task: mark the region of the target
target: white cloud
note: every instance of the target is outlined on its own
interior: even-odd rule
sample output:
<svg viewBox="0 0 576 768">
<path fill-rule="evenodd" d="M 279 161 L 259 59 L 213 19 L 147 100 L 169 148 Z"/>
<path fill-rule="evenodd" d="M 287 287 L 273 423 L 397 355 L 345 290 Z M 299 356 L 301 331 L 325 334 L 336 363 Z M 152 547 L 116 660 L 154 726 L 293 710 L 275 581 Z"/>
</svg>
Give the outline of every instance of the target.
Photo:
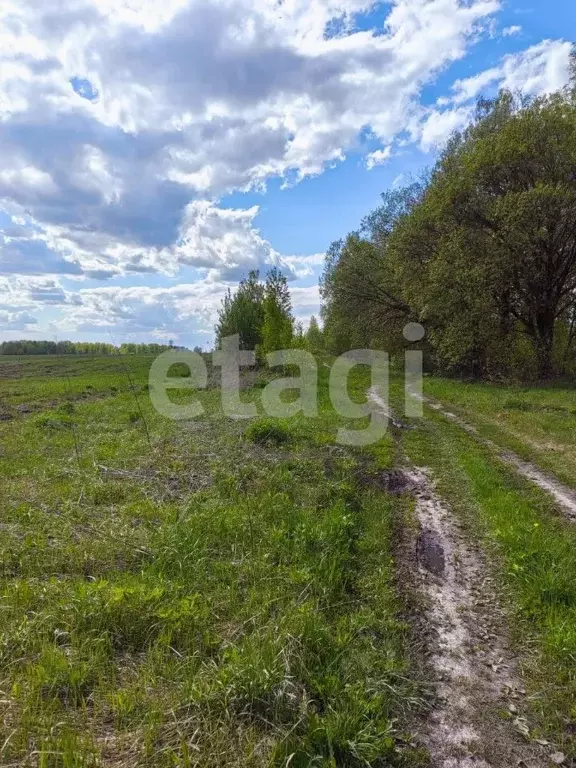
<svg viewBox="0 0 576 768">
<path fill-rule="evenodd" d="M 218 207 L 205 200 L 198 200 L 189 204 L 184 211 L 180 239 L 177 249 L 177 258 L 180 263 L 208 270 L 209 276 L 213 279 L 239 280 L 249 269 L 261 269 L 267 265 L 274 265 L 282 267 L 290 274 L 290 267 L 253 226 L 253 222 L 258 212 L 258 206 L 247 209 L 227 209 Z"/>
<path fill-rule="evenodd" d="M 376 166 L 384 163 L 390 158 L 391 154 L 392 147 L 389 145 L 383 149 L 374 151 L 368 154 L 366 158 L 366 166 L 369 171 Z"/>
<path fill-rule="evenodd" d="M 462 129 L 471 119 L 473 111 L 473 107 L 466 106 L 441 111 L 434 109 L 429 112 L 419 123 L 413 132 L 414 138 L 418 138 L 422 150 L 426 152 L 444 145 L 449 137 L 454 131 Z"/>
<path fill-rule="evenodd" d="M 325 252 L 304 256 L 290 256 L 282 258 L 283 264 L 287 265 L 297 278 L 303 278 L 314 274 L 314 268 L 318 268 L 324 264 L 325 258 Z"/>
<path fill-rule="evenodd" d="M 468 124 L 474 114 L 474 106 L 471 102 L 481 95 L 492 95 L 501 89 L 520 91 L 527 95 L 536 96 L 554 92 L 565 86 L 569 79 L 569 63 L 572 44 L 562 41 L 545 41 L 517 54 L 504 56 L 500 65 L 480 72 L 472 77 L 455 81 L 452 87 L 453 95 L 451 99 L 445 98 L 438 99 L 434 108 L 421 110 L 410 126 L 410 132 L 412 139 L 419 142 L 421 148 L 426 151 L 442 146 L 454 131 L 460 130 Z"/>
<path fill-rule="evenodd" d="M 527 95 L 541 95 L 551 93 L 560 89 L 568 82 L 571 42 L 546 40 L 517 54 L 506 55 L 499 66 L 481 72 L 473 77 L 456 81 L 453 86 L 455 103 L 461 103 L 476 97 L 489 87 L 493 90 L 504 88 L 514 91 L 520 90 Z"/>
<path fill-rule="evenodd" d="M 215 255 L 214 269 L 233 269 L 280 258 L 255 230 L 240 223 L 253 220 L 252 209 L 232 215 L 217 212 L 217 200 L 230 191 L 263 187 L 272 176 L 284 177 L 287 183 L 321 172 L 327 164 L 341 160 L 365 127 L 386 147 L 403 128 L 424 83 L 449 63 L 463 56 L 482 23 L 499 8 L 498 0 L 395 0 L 383 29 L 356 30 L 354 14 L 372 7 L 370 0 L 292 0 L 279 5 L 263 0 L 124 0 L 64 0 L 55 6 L 31 0 L 7 0 L 0 11 L 0 58 L 4 72 L 0 89 L 0 198 L 14 215 L 26 214 L 54 272 L 64 272 L 71 263 L 75 274 L 103 277 L 146 271 L 176 274 L 180 263 L 206 264 Z M 207 230 L 227 227 L 230 234 L 209 246 Z M 370 166 L 384 160 L 382 148 L 367 159 Z M 21 259 L 25 273 L 29 259 L 25 252 Z M 31 249 L 16 241 L 11 249 Z M 201 209 L 210 204 L 209 222 Z M 331 27 L 338 28 L 338 35 L 326 36 Z M 6 268 L 17 271 L 14 257 Z"/>
<path fill-rule="evenodd" d="M 4 310 L 0 310 L 0 330 L 5 331 L 27 330 L 29 326 L 37 324 L 36 318 L 26 311 L 12 312 Z"/>
<path fill-rule="evenodd" d="M 505 37 L 509 37 L 517 35 L 522 32 L 522 27 L 518 25 L 514 25 L 506 27 L 502 30 L 502 35 Z"/>
<path fill-rule="evenodd" d="M 498 66 L 490 69 L 482 71 L 472 77 L 456 81 L 452 87 L 454 94 L 452 101 L 457 104 L 460 104 L 475 98 L 486 88 L 495 84 L 503 79 L 503 71 Z M 451 101 L 447 99 L 448 105 Z"/>
<path fill-rule="evenodd" d="M 389 14 L 377 29 L 359 29 L 356 14 L 373 9 L 371 0 L 97 0 L 61 0 L 56 4 L 31 0 L 4 0 L 0 8 L 0 209 L 11 217 L 0 233 L 0 285 L 10 285 L 7 308 L 23 300 L 19 313 L 38 305 L 58 307 L 70 327 L 97 327 L 110 322 L 160 333 L 189 316 L 208 326 L 225 287 L 250 269 L 277 264 L 293 277 L 311 276 L 321 264 L 321 255 L 282 255 L 257 229 L 258 208 L 227 208 L 222 201 L 231 191 L 263 190 L 274 176 L 288 186 L 317 173 L 362 147 L 360 137 L 367 135 L 381 147 L 364 158 L 368 169 L 387 160 L 398 137 L 406 132 L 425 149 L 433 149 L 470 118 L 469 101 L 485 88 L 522 87 L 530 93 L 550 92 L 566 81 L 569 43 L 549 41 L 504 59 L 498 66 L 455 84 L 451 99 L 439 99 L 435 108 L 420 107 L 421 89 L 465 53 L 481 35 L 490 34 L 501 0 L 395 0 L 383 6 Z M 65 291 L 57 280 L 113 279 L 160 274 L 177 279 L 181 268 L 198 269 L 201 281 L 171 288 L 116 287 Z"/>
<path fill-rule="evenodd" d="M 61 310 L 61 318 L 44 326 L 47 332 L 60 334 L 74 332 L 95 333 L 104 338 L 111 332 L 120 339 L 140 334 L 159 338 L 166 336 L 188 339 L 196 333 L 205 333 L 214 326 L 219 308 L 228 288 L 228 284 L 207 278 L 196 282 L 157 288 L 142 286 L 128 287 L 110 286 L 72 291 L 64 289 L 57 280 L 44 278 L 2 278 L 0 282 L 0 303 L 7 308 L 0 312 L 0 330 L 25 329 L 28 325 L 37 324 L 36 315 L 47 310 Z M 298 319 L 318 312 L 320 300 L 318 285 L 308 287 L 296 286 L 291 288 L 294 313 Z"/>
</svg>

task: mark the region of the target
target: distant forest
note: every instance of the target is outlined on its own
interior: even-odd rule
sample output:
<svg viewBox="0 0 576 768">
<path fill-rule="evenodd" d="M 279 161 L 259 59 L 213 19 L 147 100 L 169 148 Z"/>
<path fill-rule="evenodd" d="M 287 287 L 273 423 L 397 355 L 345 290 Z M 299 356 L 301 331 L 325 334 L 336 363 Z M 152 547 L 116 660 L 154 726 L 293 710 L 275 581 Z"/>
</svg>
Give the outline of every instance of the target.
<svg viewBox="0 0 576 768">
<path fill-rule="evenodd" d="M 179 348 L 172 344 L 166 345 L 153 343 L 147 344 L 125 343 L 118 346 L 109 343 L 99 342 L 93 343 L 87 342 L 34 340 L 17 340 L 0 342 L 0 355 L 20 356 L 25 355 L 97 355 L 130 354 L 146 354 L 155 355 L 167 350 Z"/>
</svg>

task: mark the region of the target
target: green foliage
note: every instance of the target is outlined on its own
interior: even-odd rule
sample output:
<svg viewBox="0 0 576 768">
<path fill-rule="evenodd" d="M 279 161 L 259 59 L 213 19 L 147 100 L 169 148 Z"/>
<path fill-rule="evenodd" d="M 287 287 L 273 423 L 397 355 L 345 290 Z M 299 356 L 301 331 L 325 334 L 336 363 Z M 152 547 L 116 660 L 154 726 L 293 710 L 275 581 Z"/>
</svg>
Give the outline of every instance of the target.
<svg viewBox="0 0 576 768">
<path fill-rule="evenodd" d="M 280 445 L 289 441 L 291 437 L 289 430 L 276 419 L 264 418 L 253 423 L 247 430 L 245 434 L 248 439 L 255 443 Z"/>
<path fill-rule="evenodd" d="M 222 304 L 215 330 L 217 347 L 225 336 L 238 335 L 241 349 L 253 351 L 258 350 L 261 356 L 276 350 L 289 349 L 292 345 L 294 322 L 291 305 L 291 300 L 286 277 L 274 266 L 267 274 L 265 282 L 261 282 L 258 271 L 251 271 L 248 277 L 242 280 L 234 294 L 229 290 Z"/>
<path fill-rule="evenodd" d="M 415 183 L 406 188 L 385 193 L 381 206 L 363 220 L 360 231 L 349 234 L 346 239 L 333 242 L 327 253 L 325 267 L 320 286 L 323 303 L 322 312 L 324 323 L 325 344 L 329 351 L 338 354 L 348 349 L 379 346 L 391 351 L 398 347 L 402 327 L 410 317 L 411 309 L 402 296 L 402 285 L 393 272 L 388 255 L 388 240 L 397 223 L 419 200 L 422 194 L 422 184 Z"/>
<path fill-rule="evenodd" d="M 310 319 L 309 327 L 305 335 L 305 343 L 306 349 L 314 354 L 318 354 L 323 351 L 325 346 L 324 341 L 324 336 L 315 316 L 313 315 Z"/>
<path fill-rule="evenodd" d="M 574 91 L 568 90 L 532 101 L 503 92 L 495 100 L 479 102 L 475 119 L 464 132 L 453 136 L 428 179 L 402 190 L 385 194 L 383 205 L 365 220 L 360 231 L 333 245 L 328 254 L 322 285 L 326 336 L 334 352 L 346 347 L 382 345 L 391 352 L 403 345 L 401 327 L 408 320 L 416 320 L 426 325 L 429 356 L 439 370 L 476 375 L 498 376 L 514 374 L 545 377 L 568 370 L 575 351 L 576 303 L 576 180 L 576 103 Z"/>
<path fill-rule="evenodd" d="M 262 330 L 261 353 L 266 354 L 278 350 L 289 349 L 292 343 L 294 321 L 292 314 L 291 300 L 286 277 L 275 267 L 268 272 L 264 289 L 263 312 L 264 316 Z"/>
<path fill-rule="evenodd" d="M 259 271 L 251 271 L 246 279 L 242 279 L 234 295 L 229 289 L 218 315 L 218 321 L 215 329 L 216 337 L 216 347 L 220 345 L 221 340 L 225 337 L 238 334 L 239 338 L 240 348 L 246 350 L 254 350 L 262 341 L 262 328 L 264 321 L 264 311 L 263 307 L 264 295 L 264 288 L 259 279 Z"/>
<path fill-rule="evenodd" d="M 83 342 L 36 340 L 17 340 L 0 342 L 0 355 L 11 355 L 15 356 L 30 355 L 100 355 L 127 354 L 149 354 L 156 355 L 173 347 L 155 343 L 146 344 L 124 343 L 118 347 L 111 343 L 99 342 Z"/>
<path fill-rule="evenodd" d="M 55 413 L 53 414 L 42 414 L 36 417 L 34 421 L 35 425 L 40 429 L 47 430 L 55 430 L 70 429 L 72 426 L 72 420 L 65 414 L 61 414 Z"/>
</svg>

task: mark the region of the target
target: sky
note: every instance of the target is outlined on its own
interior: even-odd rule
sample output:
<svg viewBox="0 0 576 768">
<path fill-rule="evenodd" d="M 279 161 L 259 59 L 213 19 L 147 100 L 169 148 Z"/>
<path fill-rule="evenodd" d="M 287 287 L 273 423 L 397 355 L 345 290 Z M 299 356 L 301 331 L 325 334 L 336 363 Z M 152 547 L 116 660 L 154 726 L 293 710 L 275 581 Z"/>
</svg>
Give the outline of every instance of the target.
<svg viewBox="0 0 576 768">
<path fill-rule="evenodd" d="M 378 202 L 382 191 L 401 185 L 432 163 L 451 132 L 468 124 L 478 96 L 492 96 L 504 87 L 534 95 L 552 92 L 567 84 L 571 44 L 576 38 L 575 0 L 398 0 L 377 4 L 359 0 L 5 0 L 0 6 L 0 340 L 20 338 L 152 342 L 168 340 L 187 346 L 210 344 L 221 298 L 250 270 L 279 266 L 289 278 L 295 314 L 305 325 L 319 309 L 318 280 L 327 246 L 353 229 Z"/>
</svg>

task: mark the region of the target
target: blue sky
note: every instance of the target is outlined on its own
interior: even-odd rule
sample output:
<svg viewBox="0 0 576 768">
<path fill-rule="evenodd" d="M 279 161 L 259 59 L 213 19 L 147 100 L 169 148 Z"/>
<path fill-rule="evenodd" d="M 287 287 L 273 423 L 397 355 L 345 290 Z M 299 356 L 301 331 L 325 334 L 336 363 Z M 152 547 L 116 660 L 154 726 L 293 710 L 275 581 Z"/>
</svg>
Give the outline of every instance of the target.
<svg viewBox="0 0 576 768">
<path fill-rule="evenodd" d="M 318 309 L 317 281 L 322 269 L 322 255 L 331 241 L 351 231 L 378 202 L 380 193 L 430 165 L 451 131 L 467 124 L 477 97 L 507 87 L 533 94 L 552 92 L 567 83 L 570 42 L 576 39 L 576 4 L 565 0 L 401 0 L 380 4 L 351 0 L 65 0 L 55 6 L 32 0 L 7 0 L 0 11 L 0 58 L 4 75 L 0 87 L 0 339 L 25 337 L 154 341 L 171 338 L 188 345 L 210 343 L 215 316 L 222 297 L 249 269 L 280 265 L 290 277 L 295 313 L 305 324 Z"/>
</svg>

